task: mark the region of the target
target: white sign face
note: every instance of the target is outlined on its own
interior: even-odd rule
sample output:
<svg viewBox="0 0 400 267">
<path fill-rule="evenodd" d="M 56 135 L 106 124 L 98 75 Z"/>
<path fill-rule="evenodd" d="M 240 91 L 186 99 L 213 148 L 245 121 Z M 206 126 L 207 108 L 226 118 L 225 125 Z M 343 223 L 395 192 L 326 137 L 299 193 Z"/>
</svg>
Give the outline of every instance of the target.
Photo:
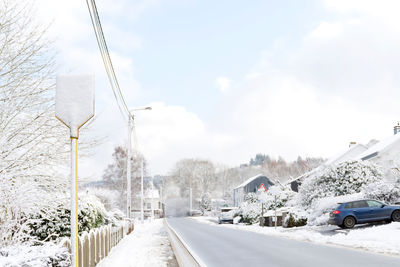
<svg viewBox="0 0 400 267">
<path fill-rule="evenodd" d="M 94 116 L 94 75 L 63 75 L 61 76 L 57 76 L 56 89 L 56 117 L 70 128 L 70 133 L 71 137 L 78 138 L 78 131 L 81 126 L 85 124 L 88 120 Z"/>
</svg>

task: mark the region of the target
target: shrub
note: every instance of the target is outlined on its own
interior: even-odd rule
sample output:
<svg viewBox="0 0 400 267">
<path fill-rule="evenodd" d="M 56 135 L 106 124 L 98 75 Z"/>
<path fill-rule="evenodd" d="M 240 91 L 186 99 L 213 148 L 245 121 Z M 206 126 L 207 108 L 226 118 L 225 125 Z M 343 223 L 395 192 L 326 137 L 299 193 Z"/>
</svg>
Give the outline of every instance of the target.
<svg viewBox="0 0 400 267">
<path fill-rule="evenodd" d="M 259 197 L 260 201 L 264 204 L 264 210 L 271 210 L 275 209 L 275 196 L 276 198 L 276 208 L 281 208 L 285 206 L 289 200 L 291 200 L 296 193 L 291 190 L 290 188 L 281 186 L 271 186 L 267 192 L 261 193 Z"/>
<path fill-rule="evenodd" d="M 307 214 L 303 211 L 297 209 L 293 209 L 293 207 L 286 216 L 283 221 L 283 227 L 287 228 L 305 226 L 307 223 Z"/>
<path fill-rule="evenodd" d="M 383 179 L 382 173 L 377 166 L 370 162 L 352 161 L 344 162 L 338 165 L 329 166 L 307 178 L 299 189 L 299 200 L 301 205 L 306 208 L 311 207 L 313 201 L 321 198 L 339 196 L 357 193 L 361 192 L 367 185 L 380 181 Z"/>
<path fill-rule="evenodd" d="M 38 212 L 29 214 L 27 217 L 27 226 L 26 233 L 35 241 L 43 241 L 56 240 L 62 237 L 70 236 L 70 210 L 64 202 L 60 202 L 54 206 L 40 209 Z M 86 231 L 105 225 L 114 221 L 109 215 L 100 201 L 94 196 L 85 194 L 79 195 L 78 228 L 79 233 Z"/>
<path fill-rule="evenodd" d="M 365 198 L 366 198 L 379 200 L 389 204 L 393 204 L 400 201 L 400 179 L 399 177 L 396 181 L 392 183 L 383 181 L 379 181 L 375 183 L 369 185 L 364 188 L 363 192 Z"/>
</svg>

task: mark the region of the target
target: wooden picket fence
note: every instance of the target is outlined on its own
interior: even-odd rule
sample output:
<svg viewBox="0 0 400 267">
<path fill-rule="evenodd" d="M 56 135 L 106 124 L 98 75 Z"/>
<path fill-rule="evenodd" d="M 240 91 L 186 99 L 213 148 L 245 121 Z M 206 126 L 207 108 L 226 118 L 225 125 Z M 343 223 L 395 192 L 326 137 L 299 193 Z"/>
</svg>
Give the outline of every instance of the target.
<svg viewBox="0 0 400 267">
<path fill-rule="evenodd" d="M 79 236 L 79 246 L 78 250 L 79 258 L 79 267 L 93 267 L 109 254 L 110 250 L 115 246 L 127 235 L 131 233 L 134 229 L 134 224 L 130 221 L 126 221 L 124 224 L 118 227 L 106 226 L 100 227 L 102 228 L 92 229 L 89 233 L 85 232 Z M 71 251 L 71 244 L 69 239 L 64 239 L 61 244 L 66 247 Z"/>
</svg>

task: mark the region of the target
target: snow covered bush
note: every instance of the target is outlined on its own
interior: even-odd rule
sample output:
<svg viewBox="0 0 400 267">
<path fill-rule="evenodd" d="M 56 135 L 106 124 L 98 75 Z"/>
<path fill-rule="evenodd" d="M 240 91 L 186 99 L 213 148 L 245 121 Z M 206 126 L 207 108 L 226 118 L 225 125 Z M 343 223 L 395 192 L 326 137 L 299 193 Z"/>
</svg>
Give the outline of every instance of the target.
<svg viewBox="0 0 400 267">
<path fill-rule="evenodd" d="M 300 209 L 292 208 L 291 208 L 286 216 L 283 221 L 283 227 L 287 228 L 304 226 L 307 224 L 308 217 L 307 219 L 307 213 Z"/>
<path fill-rule="evenodd" d="M 378 181 L 369 185 L 364 188 L 363 193 L 365 198 L 373 199 L 382 201 L 389 204 L 393 204 L 400 201 L 400 178 L 397 178 L 397 181 L 393 182 L 382 181 Z"/>
<path fill-rule="evenodd" d="M 299 189 L 299 198 L 297 199 L 303 207 L 310 208 L 313 202 L 319 199 L 329 197 L 339 196 L 358 193 L 362 191 L 368 185 L 382 180 L 383 178 L 381 171 L 379 170 L 377 166 L 370 162 L 362 161 L 347 161 L 349 162 L 344 162 L 338 165 L 329 166 L 317 172 L 305 180 Z"/>
<path fill-rule="evenodd" d="M 204 193 L 206 194 L 203 194 L 201 200 L 200 207 L 203 212 L 206 211 L 210 211 L 211 209 L 211 202 L 210 195 L 208 193 Z"/>
<path fill-rule="evenodd" d="M 242 202 L 239 206 L 238 210 L 236 212 L 234 217 L 240 216 L 240 223 L 253 224 L 258 222 L 260 217 L 261 211 L 261 206 L 259 203 L 255 202 Z"/>
<path fill-rule="evenodd" d="M 253 193 L 247 193 L 244 197 L 245 201 L 241 203 L 235 213 L 234 217 L 240 217 L 239 223 L 253 224 L 259 221 L 260 216 L 261 212 L 261 205 L 262 204 L 258 203 L 258 199 L 257 194 Z"/>
<path fill-rule="evenodd" d="M 275 196 L 276 198 L 276 208 L 281 208 L 285 206 L 289 200 L 291 200 L 296 193 L 291 190 L 290 188 L 277 185 L 278 186 L 271 186 L 267 192 L 264 192 L 260 194 L 258 198 L 262 202 L 260 203 L 264 203 L 264 210 L 271 210 L 275 209 Z"/>
<path fill-rule="evenodd" d="M 252 203 L 257 203 L 258 199 L 258 197 L 256 193 L 254 193 L 250 192 L 250 193 L 245 194 L 244 199 L 245 202 Z"/>
<path fill-rule="evenodd" d="M 28 229 L 26 231 L 32 238 L 32 242 L 55 240 L 57 240 L 62 237 L 70 236 L 70 209 L 68 203 L 64 202 L 59 202 L 57 205 L 45 207 L 34 213 L 28 215 L 29 217 L 27 220 Z M 85 194 L 80 194 L 78 202 L 78 225 L 79 233 L 88 232 L 92 229 L 108 224 L 112 221 L 100 200 L 95 197 L 96 196 Z"/>
</svg>

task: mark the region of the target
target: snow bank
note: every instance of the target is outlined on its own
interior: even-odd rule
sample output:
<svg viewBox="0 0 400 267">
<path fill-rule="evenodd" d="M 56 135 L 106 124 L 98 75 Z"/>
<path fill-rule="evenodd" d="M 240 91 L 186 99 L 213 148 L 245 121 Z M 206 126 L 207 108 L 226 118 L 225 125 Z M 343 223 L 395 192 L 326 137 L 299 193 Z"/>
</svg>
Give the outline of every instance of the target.
<svg viewBox="0 0 400 267">
<path fill-rule="evenodd" d="M 21 266 L 28 267 L 50 267 L 54 266 L 63 267 L 69 267 L 71 264 L 69 256 L 70 255 L 66 248 L 54 244 L 49 242 L 42 246 L 30 246 L 18 245 L 12 246 L 5 248 L 0 248 L 0 266 L 7 267 L 17 267 Z"/>
</svg>

